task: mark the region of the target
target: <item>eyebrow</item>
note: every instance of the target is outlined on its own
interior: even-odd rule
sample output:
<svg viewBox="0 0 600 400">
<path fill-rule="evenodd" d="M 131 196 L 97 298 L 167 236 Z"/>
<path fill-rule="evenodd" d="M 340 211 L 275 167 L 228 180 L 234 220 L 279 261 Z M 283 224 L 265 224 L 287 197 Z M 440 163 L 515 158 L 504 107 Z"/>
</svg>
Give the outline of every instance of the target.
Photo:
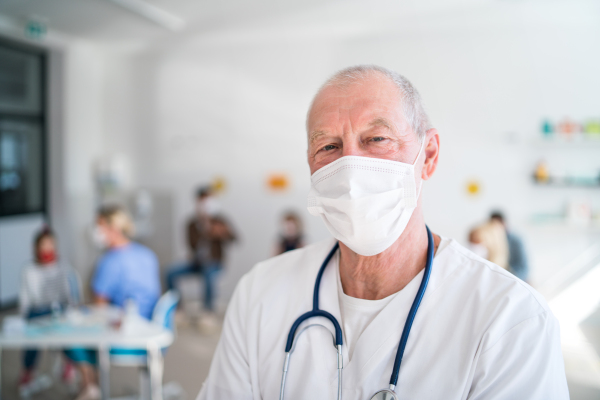
<svg viewBox="0 0 600 400">
<path fill-rule="evenodd" d="M 381 126 L 385 127 L 391 131 L 394 130 L 391 123 L 385 118 L 380 117 L 376 118 L 369 123 L 369 127 L 374 127 Z M 309 136 L 309 144 L 311 144 L 318 139 L 323 136 L 327 134 L 327 131 L 318 130 L 310 133 Z"/>
<path fill-rule="evenodd" d="M 379 117 L 370 122 L 369 127 L 383 126 L 389 129 L 389 130 L 393 130 L 392 126 L 388 120 L 384 118 L 380 117 Z"/>
<path fill-rule="evenodd" d="M 316 140 L 322 136 L 326 135 L 326 132 L 324 131 L 314 131 L 310 133 L 309 138 L 309 143 L 311 144 Z"/>
</svg>

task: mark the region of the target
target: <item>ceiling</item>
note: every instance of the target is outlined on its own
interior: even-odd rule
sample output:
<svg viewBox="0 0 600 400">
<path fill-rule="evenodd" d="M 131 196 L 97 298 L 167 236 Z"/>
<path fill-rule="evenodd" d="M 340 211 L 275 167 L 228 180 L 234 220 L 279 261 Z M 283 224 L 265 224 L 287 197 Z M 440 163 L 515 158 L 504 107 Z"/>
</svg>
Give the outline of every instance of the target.
<svg viewBox="0 0 600 400">
<path fill-rule="evenodd" d="M 502 16 L 508 16 L 511 24 L 517 11 L 522 15 L 525 24 L 537 24 L 542 15 L 556 21 L 564 21 L 569 9 L 581 8 L 575 16 L 572 24 L 579 25 L 584 22 L 597 23 L 600 19 L 600 3 L 594 0 L 356 0 L 212 0 L 143 0 L 183 19 L 187 25 L 179 33 L 168 30 L 108 0 L 0 0 L 0 18 L 9 18 L 14 27 L 24 26 L 24 22 L 32 18 L 41 18 L 51 32 L 102 42 L 119 43 L 162 43 L 167 46 L 199 33 L 209 35 L 220 34 L 224 31 L 233 32 L 245 40 L 258 32 L 269 38 L 280 37 L 282 32 L 295 29 L 302 34 L 311 29 L 317 37 L 325 31 L 362 32 L 366 29 L 381 30 L 385 26 L 395 29 L 417 24 L 423 28 L 431 29 L 451 23 L 461 27 L 474 24 L 488 25 L 502 20 Z"/>
<path fill-rule="evenodd" d="M 107 0 L 1 0 L 0 5 L 0 15 L 7 17 L 20 24 L 32 18 L 38 18 L 45 22 L 49 31 L 55 31 L 72 36 L 101 41 L 113 41 L 134 40 L 152 41 L 173 35 L 175 33 Z M 259 17 L 267 14 L 293 11 L 300 7 L 305 8 L 317 4 L 333 3 L 333 0 L 287 0 L 284 5 L 276 0 L 227 0 L 219 1 L 185 0 L 144 0 L 147 2 L 183 19 L 187 24 L 183 31 L 204 26 L 209 27 L 233 19 Z"/>
</svg>

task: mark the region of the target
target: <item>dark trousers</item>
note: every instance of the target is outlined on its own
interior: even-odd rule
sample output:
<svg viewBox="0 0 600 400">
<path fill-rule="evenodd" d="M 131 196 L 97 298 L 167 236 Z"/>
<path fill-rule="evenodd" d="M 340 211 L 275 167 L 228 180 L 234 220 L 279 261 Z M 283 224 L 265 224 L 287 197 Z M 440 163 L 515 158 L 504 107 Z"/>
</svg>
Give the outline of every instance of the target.
<svg viewBox="0 0 600 400">
<path fill-rule="evenodd" d="M 205 310 L 214 311 L 214 302 L 216 295 L 215 287 L 217 278 L 221 270 L 221 263 L 216 261 L 209 263 L 201 268 L 199 268 L 191 263 L 188 263 L 177 265 L 171 268 L 167 275 L 167 285 L 170 291 L 171 290 L 175 289 L 175 283 L 178 278 L 188 275 L 195 274 L 200 275 L 203 277 L 205 285 L 204 304 Z"/>
</svg>

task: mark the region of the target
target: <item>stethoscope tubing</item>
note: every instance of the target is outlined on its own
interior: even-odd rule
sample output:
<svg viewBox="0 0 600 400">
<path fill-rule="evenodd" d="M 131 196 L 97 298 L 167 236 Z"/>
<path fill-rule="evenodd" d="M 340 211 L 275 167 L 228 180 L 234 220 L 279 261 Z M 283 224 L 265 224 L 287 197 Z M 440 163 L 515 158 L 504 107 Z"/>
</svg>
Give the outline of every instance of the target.
<svg viewBox="0 0 600 400">
<path fill-rule="evenodd" d="M 283 399 L 284 390 L 286 377 L 296 332 L 301 323 L 313 317 L 323 317 L 331 321 L 335 330 L 335 344 L 338 354 L 338 399 L 341 399 L 341 371 L 343 367 L 343 363 L 341 359 L 341 352 L 343 341 L 342 331 L 338 321 L 334 316 L 327 312 L 319 309 L 319 290 L 322 277 L 325 269 L 340 246 L 337 242 L 325 258 L 316 278 L 313 295 L 313 309 L 299 317 L 292 326 L 288 335 L 285 351 L 286 355 L 283 371 L 282 381 L 280 391 L 280 399 Z M 430 278 L 435 248 L 432 233 L 426 225 L 428 240 L 428 246 L 426 264 L 423 277 L 420 284 L 417 294 L 412 304 L 403 329 L 390 379 L 390 389 L 393 393 L 398 380 L 400 368 L 408 338 L 416 315 L 425 293 Z M 299 333 L 302 333 L 307 327 Z"/>
<path fill-rule="evenodd" d="M 339 247 L 339 243 L 337 242 L 325 259 L 318 273 L 315 283 L 313 295 L 313 310 L 310 311 L 302 315 L 295 321 L 290 330 L 286 344 L 285 353 L 289 352 L 292 346 L 297 328 L 301 323 L 310 318 L 319 316 L 324 317 L 330 320 L 334 326 L 335 332 L 335 342 L 336 346 L 341 346 L 343 343 L 343 337 L 341 328 L 336 318 L 328 312 L 319 309 L 319 290 L 322 276 L 326 267 Z"/>
<path fill-rule="evenodd" d="M 395 360 L 390 381 L 390 385 L 396 386 L 398 379 L 400 367 L 411 328 L 421 302 L 423 298 L 429 281 L 434 253 L 434 248 L 433 237 L 428 227 L 426 227 L 428 238 L 428 248 L 426 265 L 423 278 L 406 320 L 401 337 L 398 350 L 396 354 Z"/>
</svg>

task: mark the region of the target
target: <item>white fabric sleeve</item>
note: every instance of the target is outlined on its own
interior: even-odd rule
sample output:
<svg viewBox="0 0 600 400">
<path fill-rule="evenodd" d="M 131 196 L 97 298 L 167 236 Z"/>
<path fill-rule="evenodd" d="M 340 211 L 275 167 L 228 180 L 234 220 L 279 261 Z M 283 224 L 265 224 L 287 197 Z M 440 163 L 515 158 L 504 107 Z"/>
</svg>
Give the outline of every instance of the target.
<svg viewBox="0 0 600 400">
<path fill-rule="evenodd" d="M 517 399 L 540 400 L 568 400 L 569 397 L 560 342 L 560 334 L 558 321 L 549 311 L 545 311 L 527 319 L 507 331 L 498 341 L 482 351 L 478 359 L 473 378 L 473 382 L 467 400 L 512 400 Z"/>
<path fill-rule="evenodd" d="M 198 395 L 197 400 L 228 400 L 233 399 L 240 400 L 253 399 L 250 368 L 248 359 L 247 330 L 247 323 L 249 304 L 249 293 L 248 276 L 246 275 L 239 282 L 230 301 L 226 315 L 221 336 L 212 361 L 209 374 Z"/>
</svg>

